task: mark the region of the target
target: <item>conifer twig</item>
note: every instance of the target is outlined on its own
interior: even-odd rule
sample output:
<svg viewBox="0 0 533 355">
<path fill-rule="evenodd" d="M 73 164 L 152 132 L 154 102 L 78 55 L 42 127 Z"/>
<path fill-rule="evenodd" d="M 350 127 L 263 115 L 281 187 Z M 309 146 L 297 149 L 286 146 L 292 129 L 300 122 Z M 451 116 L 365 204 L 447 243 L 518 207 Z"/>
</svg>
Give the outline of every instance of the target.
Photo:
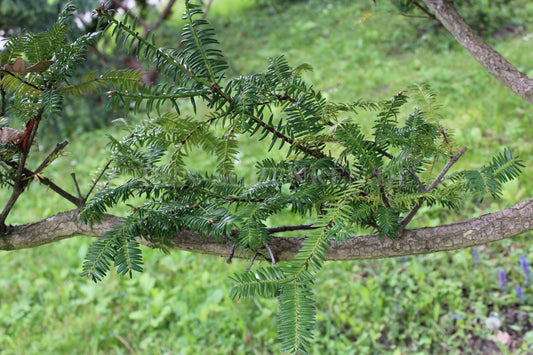
<svg viewBox="0 0 533 355">
<path fill-rule="evenodd" d="M 62 141 L 64 142 L 57 143 L 55 148 L 53 150 L 34 171 L 34 175 L 38 174 L 46 168 L 50 163 L 53 157 L 61 151 L 67 144 L 68 146 L 68 141 Z"/>
<path fill-rule="evenodd" d="M 424 185 L 420 180 L 418 177 L 418 176 L 415 171 L 414 171 L 412 166 L 408 166 L 407 169 L 407 170 L 410 174 L 419 187 L 420 192 L 422 192 L 426 190 L 425 186 Z"/>
<path fill-rule="evenodd" d="M 93 184 L 86 195 L 83 199 L 84 204 L 85 203 L 90 195 L 105 172 L 106 171 L 113 160 L 109 160 L 107 164 L 104 167 L 99 175 L 95 180 Z"/>
<path fill-rule="evenodd" d="M 457 154 L 453 155 L 445 166 L 430 185 L 425 190 L 426 193 L 432 190 L 439 184 L 441 180 L 449 170 L 467 150 L 467 147 L 463 147 Z M 423 199 L 420 199 L 412 208 L 406 216 L 400 221 L 400 225 L 402 229 L 410 222 L 421 206 Z"/>
<path fill-rule="evenodd" d="M 269 248 L 268 244 L 264 243 L 264 247 L 266 248 L 269 253 L 271 260 L 273 266 L 276 267 L 277 267 L 276 261 L 272 251 L 270 247 Z"/>
<path fill-rule="evenodd" d="M 382 181 L 381 174 L 381 170 L 378 168 L 373 168 L 373 175 L 376 177 L 378 186 L 381 196 L 383 202 L 386 207 L 390 207 L 390 205 L 388 199 L 386 195 Z"/>
<path fill-rule="evenodd" d="M 81 193 L 80 188 L 78 183 L 74 171 L 71 175 L 73 179 L 78 195 L 79 199 L 82 200 L 83 200 L 83 197 Z"/>
<path fill-rule="evenodd" d="M 9 75 L 10 75 L 18 80 L 22 83 L 31 87 L 39 91 L 41 91 L 41 89 L 34 84 L 23 79 L 13 73 L 7 70 L 1 69 L 0 68 L 0 72 L 5 73 L 6 73 Z"/>
<path fill-rule="evenodd" d="M 23 143 L 23 150 L 21 155 L 13 185 L 13 190 L 0 215 L 0 230 L 2 231 L 6 229 L 5 221 L 8 215 L 11 211 L 19 197 L 24 191 L 29 182 L 25 178 L 24 174 L 26 161 L 41 118 L 43 111 L 41 109 L 36 116 L 31 119 L 35 121 L 32 126 L 26 125 L 25 131 L 31 126 L 31 131 L 28 138 Z"/>
<path fill-rule="evenodd" d="M 437 20 L 436 16 L 433 14 L 427 9 L 419 3 L 417 2 L 419 1 L 412 1 L 413 4 L 424 13 L 428 16 L 426 17 L 429 18 L 433 20 Z"/>
<path fill-rule="evenodd" d="M 231 264 L 235 253 L 236 247 L 237 242 L 234 242 L 231 249 L 229 254 L 226 260 L 227 265 L 228 264 Z"/>
<path fill-rule="evenodd" d="M 259 254 L 260 253 L 255 253 L 249 265 L 246 270 L 246 272 L 249 272 L 254 263 L 256 259 Z"/>
<path fill-rule="evenodd" d="M 301 230 L 309 230 L 321 228 L 318 226 L 313 225 L 315 224 L 301 224 L 299 225 L 292 225 L 273 227 L 267 228 L 267 232 L 271 234 L 282 232 L 292 231 Z"/>
</svg>

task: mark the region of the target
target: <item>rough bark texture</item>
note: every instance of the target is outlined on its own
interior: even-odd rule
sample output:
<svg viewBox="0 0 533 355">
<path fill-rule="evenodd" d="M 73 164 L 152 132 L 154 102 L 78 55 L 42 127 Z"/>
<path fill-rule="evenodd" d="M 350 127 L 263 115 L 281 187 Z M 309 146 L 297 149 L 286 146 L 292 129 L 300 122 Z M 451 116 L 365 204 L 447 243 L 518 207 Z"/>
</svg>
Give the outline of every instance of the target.
<svg viewBox="0 0 533 355">
<path fill-rule="evenodd" d="M 400 238 L 394 240 L 388 239 L 382 241 L 375 235 L 356 236 L 338 245 L 331 244 L 328 260 L 351 260 L 379 258 L 431 253 L 441 251 L 459 249 L 513 237 L 533 229 L 533 198 L 514 206 L 500 211 L 456 223 L 435 227 L 406 230 Z M 9 227 L 6 233 L 0 236 L 0 250 L 11 250 L 34 247 L 74 236 L 84 236 L 97 237 L 110 230 L 121 221 L 118 217 L 107 215 L 102 222 L 91 227 L 78 221 L 78 210 L 73 210 L 58 214 L 40 221 L 24 225 Z M 176 249 L 211 255 L 229 256 L 232 246 L 231 242 L 219 242 L 201 237 L 196 232 L 183 232 L 176 236 L 172 241 Z M 269 245 L 277 261 L 293 259 L 301 247 L 304 239 L 300 238 L 274 237 Z M 246 253 L 236 253 L 235 257 L 251 257 Z M 148 241 L 142 239 L 140 243 L 153 247 Z"/>
<path fill-rule="evenodd" d="M 499 53 L 492 48 L 465 23 L 454 7 L 452 1 L 448 0 L 423 0 L 424 2 L 442 24 L 469 53 L 477 61 L 492 75 L 517 95 L 529 102 L 533 104 L 533 80 L 523 73 L 510 63 Z"/>
</svg>

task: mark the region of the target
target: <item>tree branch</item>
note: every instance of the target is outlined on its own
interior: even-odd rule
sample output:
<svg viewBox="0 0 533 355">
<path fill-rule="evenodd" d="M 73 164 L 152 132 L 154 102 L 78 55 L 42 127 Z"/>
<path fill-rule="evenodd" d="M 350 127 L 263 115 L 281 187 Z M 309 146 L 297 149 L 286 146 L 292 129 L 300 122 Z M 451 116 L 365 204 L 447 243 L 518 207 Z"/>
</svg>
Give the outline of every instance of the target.
<svg viewBox="0 0 533 355">
<path fill-rule="evenodd" d="M 470 54 L 473 58 L 481 64 L 485 70 L 486 70 L 514 93 L 528 102 L 533 103 L 533 80 L 523 73 L 510 63 L 499 53 L 491 47 L 465 23 L 454 7 L 452 1 L 448 0 L 423 0 L 427 6 L 441 23 Z"/>
<path fill-rule="evenodd" d="M 167 19 L 171 13 L 172 7 L 174 6 L 175 0 L 169 0 L 167 4 L 163 10 L 159 15 L 157 19 L 151 29 L 152 30 L 159 28 L 163 21 Z"/>
<path fill-rule="evenodd" d="M 453 155 L 445 166 L 431 184 L 423 191 L 430 191 L 434 189 L 440 182 L 445 175 L 449 170 L 468 149 L 464 146 L 457 154 Z M 409 212 L 400 222 L 402 228 L 406 226 L 412 219 L 418 211 L 421 206 L 423 199 L 419 199 L 419 203 L 418 201 Z"/>
<path fill-rule="evenodd" d="M 335 245 L 332 240 L 327 260 L 351 260 L 381 258 L 421 254 L 466 248 L 513 237 L 533 229 L 533 198 L 504 210 L 459 222 L 446 225 L 404 231 L 399 238 L 382 240 L 376 235 L 369 235 L 353 237 L 342 243 Z M 92 228 L 78 220 L 79 209 L 63 212 L 43 220 L 19 226 L 10 226 L 0 237 L 0 250 L 11 250 L 30 248 L 76 236 L 99 237 L 122 221 L 119 217 L 108 215 L 99 224 L 94 224 Z M 193 252 L 227 257 L 233 246 L 232 240 L 221 244 L 212 239 L 203 238 L 194 232 L 184 231 L 171 240 L 174 248 Z M 292 260 L 303 244 L 304 238 L 274 237 L 268 243 L 276 261 Z M 234 257 L 244 258 L 253 258 L 252 252 L 243 252 Z M 154 247 L 153 243 L 140 239 L 141 243 L 150 247 Z"/>
<path fill-rule="evenodd" d="M 82 206 L 86 204 L 85 203 L 98 183 L 103 176 L 105 172 L 109 167 L 112 161 L 113 160 L 109 160 L 104 167 L 98 176 L 94 181 L 91 187 L 85 196 L 82 200 Z"/>
<path fill-rule="evenodd" d="M 55 159 L 56 155 L 68 145 L 68 141 L 62 141 L 64 142 L 57 143 L 55 148 L 53 150 L 42 162 L 34 172 L 34 174 L 38 174 L 40 173 Z"/>
<path fill-rule="evenodd" d="M 424 7 L 416 1 L 412 1 L 413 4 L 420 10 L 425 14 L 427 15 L 427 18 L 429 18 L 433 20 L 437 20 L 436 19 L 435 15 L 431 13 Z"/>
<path fill-rule="evenodd" d="M 39 183 L 49 187 L 52 190 L 67 200 L 71 202 L 77 207 L 81 207 L 85 204 L 84 200 L 76 197 L 64 190 L 49 179 L 26 168 L 23 168 L 24 180 L 29 182 L 29 179 L 35 177 Z M 18 163 L 11 161 L 6 163 L 14 169 L 18 169 Z M 6 164 L 2 162 L 2 166 L 8 170 Z"/>
<path fill-rule="evenodd" d="M 5 222 L 8 215 L 11 211 L 18 199 L 24 191 L 28 184 L 28 180 L 25 178 L 24 173 L 26 161 L 41 118 L 42 114 L 42 110 L 41 108 L 36 116 L 28 121 L 24 130 L 24 131 L 15 144 L 22 150 L 22 154 L 20 155 L 19 164 L 16 170 L 16 175 L 13 182 L 13 188 L 9 199 L 6 203 L 0 215 L 0 230 L 5 230 L 6 227 Z"/>
</svg>

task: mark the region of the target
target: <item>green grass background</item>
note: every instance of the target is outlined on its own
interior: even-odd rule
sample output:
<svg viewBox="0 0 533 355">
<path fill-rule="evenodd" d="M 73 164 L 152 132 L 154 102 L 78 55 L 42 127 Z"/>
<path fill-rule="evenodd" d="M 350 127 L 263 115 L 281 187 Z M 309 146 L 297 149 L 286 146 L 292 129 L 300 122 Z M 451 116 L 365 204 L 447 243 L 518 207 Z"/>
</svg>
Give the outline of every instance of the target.
<svg viewBox="0 0 533 355">
<path fill-rule="evenodd" d="M 507 207 L 532 196 L 533 184 L 530 157 L 533 151 L 533 106 L 518 98 L 492 77 L 447 35 L 430 33 L 418 39 L 411 19 L 397 15 L 388 3 L 380 0 L 375 8 L 372 1 L 301 1 L 288 6 L 266 1 L 263 7 L 256 7 L 253 1 L 215 0 L 208 17 L 218 31 L 222 49 L 230 62 L 229 76 L 252 73 L 267 67 L 266 57 L 284 54 L 292 65 L 310 63 L 315 70 L 305 76 L 331 100 L 339 102 L 360 99 L 386 99 L 413 83 L 428 82 L 438 93 L 445 125 L 454 129 L 457 143 L 470 148 L 458 166 L 475 168 L 506 146 L 510 146 L 528 165 L 519 180 L 506 185 L 502 201 L 470 202 L 455 214 L 439 209 L 421 211 L 412 226 L 434 225 L 455 221 Z M 0 354 L 196 354 L 266 354 L 279 352 L 276 336 L 276 300 L 257 299 L 235 303 L 228 298 L 229 274 L 246 269 L 248 262 L 237 260 L 229 266 L 221 258 L 178 251 L 165 255 L 157 251 L 145 249 L 145 272 L 130 279 L 111 276 L 98 285 L 80 276 L 82 259 L 91 241 L 86 238 L 74 238 L 34 249 L 0 253 Z M 477 248 L 481 261 L 476 265 L 470 250 L 371 261 L 329 262 L 318 276 L 316 291 L 318 306 L 317 327 L 311 351 L 317 354 L 412 353 L 475 353 L 475 339 L 495 339 L 496 334 L 485 327 L 485 319 L 493 310 L 505 315 L 517 311 L 524 319 L 503 327 L 515 340 L 513 353 L 533 353 L 533 334 L 528 316 L 533 314 L 533 293 L 531 287 L 524 290 L 524 302 L 519 302 L 513 291 L 517 284 L 525 285 L 518 257 L 524 255 L 533 262 L 533 248 L 529 233 L 513 239 Z M 46 175 L 74 192 L 70 174 L 74 170 L 85 191 L 107 157 L 105 134 L 119 134 L 116 127 L 72 137 L 69 152 L 46 171 Z M 523 15 L 519 20 L 526 28 L 521 35 L 490 39 L 491 44 L 521 70 L 533 77 L 533 37 L 526 34 L 532 31 L 533 2 L 517 1 Z M 42 186 L 33 184 L 7 220 L 13 224 L 32 221 L 72 207 Z M 243 141 L 242 167 L 250 166 L 264 155 L 264 146 Z M 509 283 L 505 292 L 498 285 L 497 271 L 506 269 Z M 201 157 L 190 161 L 200 168 L 207 158 Z M 372 19 L 362 20 L 367 12 L 372 14 Z M 370 116 L 362 114 L 361 123 Z M 171 23 L 165 30 L 173 31 Z M 3 192 L 2 201 L 9 196 Z"/>
</svg>

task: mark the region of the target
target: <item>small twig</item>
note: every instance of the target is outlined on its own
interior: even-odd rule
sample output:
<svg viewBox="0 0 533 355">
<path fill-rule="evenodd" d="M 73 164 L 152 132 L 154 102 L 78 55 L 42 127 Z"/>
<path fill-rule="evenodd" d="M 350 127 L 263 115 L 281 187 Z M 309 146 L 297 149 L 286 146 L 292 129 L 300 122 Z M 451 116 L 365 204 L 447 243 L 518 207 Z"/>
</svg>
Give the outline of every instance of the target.
<svg viewBox="0 0 533 355">
<path fill-rule="evenodd" d="M 235 253 L 236 247 L 237 242 L 233 242 L 235 243 L 233 244 L 229 254 L 226 260 L 227 265 L 228 264 L 231 264 Z"/>
<path fill-rule="evenodd" d="M 133 348 L 130 345 L 124 338 L 117 334 L 114 334 L 115 337 L 128 349 L 131 354 L 135 354 L 135 352 Z"/>
<path fill-rule="evenodd" d="M 123 1 L 118 0 L 114 0 L 113 3 L 116 7 L 122 9 L 127 14 L 132 17 L 136 19 L 136 22 L 145 28 L 145 34 L 150 28 L 150 26 L 139 16 L 138 16 L 131 12 L 131 9 L 124 4 Z"/>
<path fill-rule="evenodd" d="M 78 208 L 83 207 L 85 201 L 84 201 L 80 198 L 78 198 L 69 193 L 58 186 L 49 179 L 45 177 L 38 175 L 37 176 L 37 180 L 44 185 L 47 186 L 52 190 L 57 193 L 64 198 L 71 202 L 78 207 Z M 29 173 L 33 173 L 32 172 L 28 170 Z"/>
<path fill-rule="evenodd" d="M 36 117 L 32 119 L 35 120 L 33 125 L 32 130 L 21 155 L 20 160 L 18 164 L 17 171 L 16 175 L 14 179 L 12 192 L 0 215 L 0 230 L 5 230 L 6 228 L 5 222 L 9 214 L 20 196 L 24 191 L 29 181 L 25 180 L 24 177 L 25 165 L 28 154 L 31 148 L 32 143 L 42 115 L 42 110 L 40 110 Z"/>
<path fill-rule="evenodd" d="M 458 153 L 451 157 L 449 161 L 439 174 L 435 179 L 428 187 L 427 191 L 430 191 L 437 186 L 437 185 L 449 170 L 467 150 L 468 149 L 467 147 L 463 147 Z"/>
<path fill-rule="evenodd" d="M 390 159 L 394 159 L 394 156 L 391 154 L 382 149 L 378 148 L 376 148 L 376 151 L 386 157 Z"/>
<path fill-rule="evenodd" d="M 82 200 L 72 195 L 58 186 L 49 179 L 45 177 L 35 173 L 28 169 L 24 167 L 23 172 L 24 179 L 28 180 L 29 178 L 34 177 L 36 178 L 38 182 L 48 187 L 61 196 L 71 202 L 78 207 L 83 206 Z M 18 171 L 18 165 L 15 161 L 11 161 L 6 163 L 14 169 Z M 3 163 L 1 164 L 5 167 Z"/>
<path fill-rule="evenodd" d="M 408 166 L 407 169 L 407 170 L 413 178 L 419 187 L 419 191 L 422 192 L 426 191 L 426 189 L 425 187 L 416 174 L 416 172 L 414 171 L 412 166 Z"/>
<path fill-rule="evenodd" d="M 400 13 L 401 16 L 408 18 L 415 18 L 424 19 L 428 19 L 428 16 L 414 15 L 408 15 L 404 13 Z M 396 14 L 398 13 L 394 11 L 390 11 L 387 13 Z"/>
<path fill-rule="evenodd" d="M 266 130 L 270 132 L 274 135 L 282 140 L 292 146 L 293 145 L 299 150 L 306 154 L 310 155 L 317 159 L 327 158 L 328 156 L 321 151 L 312 149 L 300 144 L 295 144 L 294 140 L 282 133 L 277 130 L 272 126 L 269 125 L 259 118 L 254 116 L 247 112 L 244 113 L 250 115 L 253 121 L 254 121 Z M 353 177 L 342 167 L 337 167 L 341 176 L 348 180 L 350 182 L 354 181 Z"/>
<path fill-rule="evenodd" d="M 152 30 L 158 29 L 164 19 L 165 20 L 169 15 L 175 2 L 175 0 L 169 0 L 169 1 L 166 6 L 160 14 L 158 18 L 152 27 Z"/>
<path fill-rule="evenodd" d="M 385 191 L 382 181 L 381 174 L 381 170 L 378 168 L 373 168 L 373 175 L 376 177 L 378 186 L 383 202 L 386 207 L 390 207 L 390 205 L 387 197 Z"/>
<path fill-rule="evenodd" d="M 467 147 L 463 147 L 457 154 L 453 155 L 445 166 L 434 180 L 428 187 L 425 191 L 428 192 L 432 190 L 439 184 L 441 180 L 449 170 L 467 150 Z M 422 202 L 422 198 L 412 208 L 406 216 L 400 221 L 400 225 L 402 229 L 410 222 L 421 206 Z"/>
<path fill-rule="evenodd" d="M 5 73 L 6 73 L 9 75 L 10 75 L 23 83 L 39 91 L 43 91 L 40 88 L 33 84 L 23 79 L 22 79 L 16 75 L 11 72 L 6 70 L 0 69 L 0 72 Z"/>
<path fill-rule="evenodd" d="M 26 160 L 28 156 L 30 150 L 37 130 L 39 125 L 41 116 L 42 114 L 42 109 L 35 118 L 33 118 L 35 121 L 31 132 L 26 144 L 25 150 L 22 153 L 20 160 L 18 164 L 18 169 L 17 173 L 16 182 L 18 181 L 22 182 L 22 178 L 23 170 L 25 167 Z"/>
<path fill-rule="evenodd" d="M 252 259 L 250 264 L 249 265 L 246 270 L 246 272 L 249 272 L 258 255 L 259 255 L 259 253 L 255 253 Z"/>
<path fill-rule="evenodd" d="M 203 13 L 201 17 L 201 19 L 205 19 L 209 11 L 212 4 L 213 0 L 208 0 L 208 2 Z"/>
<path fill-rule="evenodd" d="M 180 143 L 182 145 L 184 145 L 193 134 L 199 129 L 206 125 L 210 124 L 214 121 L 218 119 L 222 118 L 228 115 L 228 113 L 226 113 L 224 114 L 219 116 L 213 117 L 204 122 L 202 122 L 199 124 L 194 128 L 189 133 Z"/>
<path fill-rule="evenodd" d="M 0 89 L 1 98 L 0 109 L 0 116 L 4 117 L 5 116 L 6 100 L 6 92 L 3 87 L 1 88 Z M 3 78 L 3 75 L 0 75 L 0 79 Z"/>
<path fill-rule="evenodd" d="M 64 142 L 57 143 L 56 147 L 53 150 L 43 161 L 34 172 L 34 174 L 38 174 L 47 167 L 49 163 L 50 163 L 53 157 L 54 156 L 65 147 L 69 143 L 66 141 L 62 141 Z"/>
<path fill-rule="evenodd" d="M 291 231 L 300 230 L 308 230 L 317 229 L 322 228 L 313 224 L 302 224 L 298 225 L 293 225 L 285 226 L 273 227 L 267 228 L 267 232 L 271 234 L 281 232 Z"/>
<path fill-rule="evenodd" d="M 80 188 L 78 183 L 74 171 L 71 175 L 73 179 L 78 195 L 79 199 L 82 200 L 83 200 L 83 197 L 81 193 Z"/>
<path fill-rule="evenodd" d="M 7 171 L 10 171 L 11 170 L 9 166 L 2 161 L 0 161 L 0 165 Z"/>
<path fill-rule="evenodd" d="M 412 1 L 412 3 L 429 17 L 430 19 L 437 20 L 436 16 L 433 14 L 427 9 L 416 1 Z"/>
<path fill-rule="evenodd" d="M 85 203 L 90 195 L 105 172 L 106 171 L 113 160 L 109 160 L 99 175 L 95 180 L 93 184 L 84 198 L 82 199 L 83 203 Z"/>
<path fill-rule="evenodd" d="M 449 142 L 446 134 L 444 130 L 445 129 L 441 129 L 441 133 L 447 145 L 448 144 L 449 146 Z"/>
<path fill-rule="evenodd" d="M 270 247 L 265 242 L 264 246 L 267 250 L 269 252 L 272 264 L 275 267 L 277 267 L 276 261 L 272 251 Z"/>
</svg>

